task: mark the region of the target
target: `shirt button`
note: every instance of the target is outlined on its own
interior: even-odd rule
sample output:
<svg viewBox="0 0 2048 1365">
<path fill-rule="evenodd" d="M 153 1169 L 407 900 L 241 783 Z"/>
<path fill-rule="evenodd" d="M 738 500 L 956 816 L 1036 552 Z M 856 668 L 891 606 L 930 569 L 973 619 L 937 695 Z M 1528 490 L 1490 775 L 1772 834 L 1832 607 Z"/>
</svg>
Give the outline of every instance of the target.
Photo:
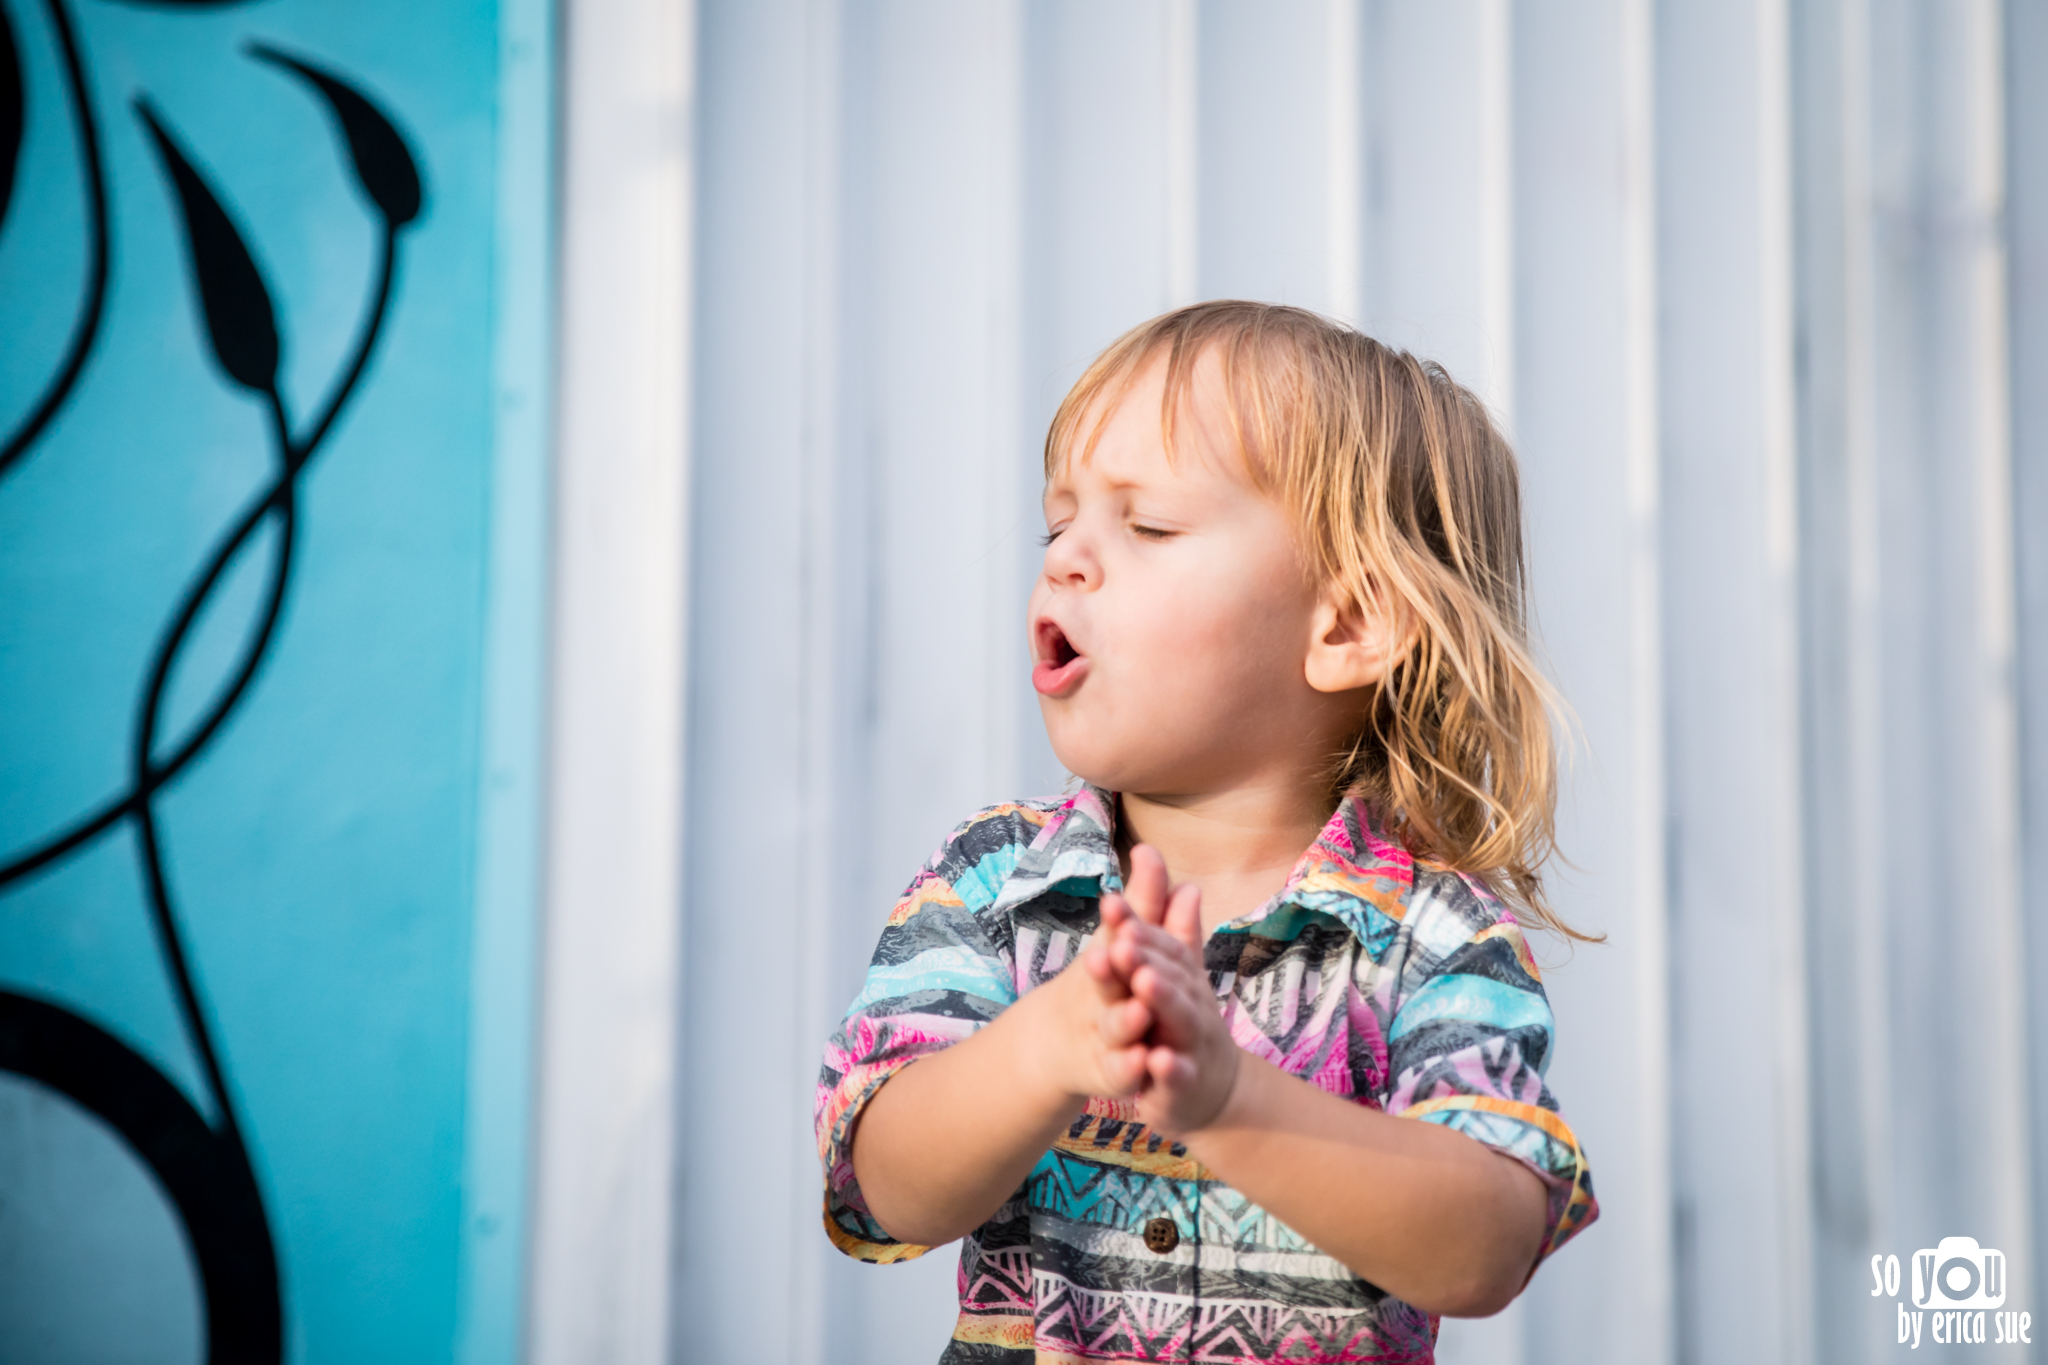
<svg viewBox="0 0 2048 1365">
<path fill-rule="evenodd" d="M 1145 1226 L 1143 1237 L 1147 1248 L 1157 1254 L 1164 1255 L 1174 1251 L 1180 1239 L 1180 1232 L 1173 1220 L 1163 1217 L 1157 1217 L 1150 1220 Z"/>
</svg>

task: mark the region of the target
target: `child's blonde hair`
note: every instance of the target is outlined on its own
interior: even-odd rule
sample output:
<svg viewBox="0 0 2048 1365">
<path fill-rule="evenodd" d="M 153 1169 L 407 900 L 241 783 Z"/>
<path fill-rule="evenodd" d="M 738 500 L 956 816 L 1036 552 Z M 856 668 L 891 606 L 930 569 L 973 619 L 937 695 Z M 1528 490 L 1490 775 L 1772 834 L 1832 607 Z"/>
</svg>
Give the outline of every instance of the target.
<svg viewBox="0 0 2048 1365">
<path fill-rule="evenodd" d="M 1079 453 L 1086 460 L 1116 406 L 1156 356 L 1166 358 L 1162 429 L 1168 456 L 1198 361 L 1211 354 L 1222 368 L 1222 402 L 1254 486 L 1291 508 L 1308 571 L 1358 605 L 1405 614 L 1415 633 L 1376 689 L 1367 720 L 1346 751 L 1331 756 L 1331 793 L 1357 793 L 1412 853 L 1479 878 L 1534 924 L 1586 940 L 1548 908 L 1540 867 L 1554 851 L 1556 771 L 1550 712 L 1556 696 L 1536 668 L 1527 647 L 1522 530 L 1516 457 L 1480 401 L 1442 369 L 1305 310 L 1228 299 L 1184 307 L 1140 325 L 1117 340 L 1084 372 L 1055 414 L 1045 445 L 1046 477 L 1053 478 L 1090 410 L 1097 414 Z"/>
</svg>

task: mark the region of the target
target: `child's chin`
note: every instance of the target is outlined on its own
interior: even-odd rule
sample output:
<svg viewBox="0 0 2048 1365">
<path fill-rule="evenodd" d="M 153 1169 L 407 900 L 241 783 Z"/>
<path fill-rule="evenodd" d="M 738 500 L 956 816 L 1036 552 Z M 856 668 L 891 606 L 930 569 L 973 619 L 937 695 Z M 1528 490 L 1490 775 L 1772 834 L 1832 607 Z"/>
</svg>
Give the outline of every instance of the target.
<svg viewBox="0 0 2048 1365">
<path fill-rule="evenodd" d="M 1137 790 L 1129 784 L 1142 780 L 1142 769 L 1118 760 L 1121 756 L 1112 753 L 1106 754 L 1101 747 L 1084 744 L 1061 744 L 1054 736 L 1053 753 L 1067 773 L 1094 787 L 1111 792 Z"/>
<path fill-rule="evenodd" d="M 1047 716 L 1048 735 L 1055 758 L 1066 772 L 1091 785 L 1111 790 L 1117 789 L 1104 779 L 1115 774 L 1115 765 L 1102 762 L 1102 755 L 1095 747 L 1078 741 L 1071 733 L 1063 735 L 1062 731 L 1071 728 L 1058 725 L 1053 717 Z"/>
</svg>

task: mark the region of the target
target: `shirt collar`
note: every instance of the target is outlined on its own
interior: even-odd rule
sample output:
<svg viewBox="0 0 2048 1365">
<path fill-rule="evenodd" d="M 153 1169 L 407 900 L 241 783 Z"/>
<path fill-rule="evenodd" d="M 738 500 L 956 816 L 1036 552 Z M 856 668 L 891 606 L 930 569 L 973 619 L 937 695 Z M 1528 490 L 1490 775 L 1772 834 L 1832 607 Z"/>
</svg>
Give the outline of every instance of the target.
<svg viewBox="0 0 2048 1365">
<path fill-rule="evenodd" d="M 1246 931 L 1287 904 L 1330 914 L 1363 938 L 1369 932 L 1368 906 L 1395 921 L 1400 920 L 1414 880 L 1414 857 L 1380 830 L 1364 802 L 1354 795 L 1341 802 L 1319 835 L 1297 861 L 1284 887 L 1271 901 L 1218 927 L 1218 931 Z M 1005 911 L 1070 881 L 1095 884 L 1071 888 L 1075 895 L 1096 895 L 1123 887 L 1114 845 L 1116 794 L 1086 783 L 1056 807 L 1003 883 L 991 908 Z"/>
<path fill-rule="evenodd" d="M 1094 888 L 1076 888 L 1075 894 L 1090 895 L 1123 888 L 1113 841 L 1115 799 L 1113 794 L 1086 783 L 1056 807 L 1003 882 L 990 909 L 1007 911 L 1067 881 L 1095 882 Z"/>
</svg>

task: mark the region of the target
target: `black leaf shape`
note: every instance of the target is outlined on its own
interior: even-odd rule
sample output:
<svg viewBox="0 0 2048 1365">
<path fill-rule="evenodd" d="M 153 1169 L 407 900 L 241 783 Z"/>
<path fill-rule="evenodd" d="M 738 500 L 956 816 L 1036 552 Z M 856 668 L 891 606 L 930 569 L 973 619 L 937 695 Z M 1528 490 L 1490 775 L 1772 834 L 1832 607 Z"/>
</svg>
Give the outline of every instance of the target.
<svg viewBox="0 0 2048 1365">
<path fill-rule="evenodd" d="M 136 108 L 149 129 L 179 195 L 190 251 L 191 263 L 214 353 L 219 365 L 234 382 L 260 393 L 274 393 L 280 358 L 280 342 L 270 295 L 243 239 L 221 203 L 167 131 L 146 99 L 137 99 Z"/>
<path fill-rule="evenodd" d="M 15 173 L 25 129 L 25 99 L 21 63 L 11 24 L 4 6 L 0 6 L 0 225 L 5 223 L 15 181 Z"/>
<path fill-rule="evenodd" d="M 422 208 L 423 192 L 416 162 L 394 124 L 362 93 L 338 77 L 268 45 L 251 42 L 246 50 L 257 58 L 285 69 L 312 85 L 328 104 L 348 143 L 358 183 L 392 229 L 412 221 Z"/>
</svg>

